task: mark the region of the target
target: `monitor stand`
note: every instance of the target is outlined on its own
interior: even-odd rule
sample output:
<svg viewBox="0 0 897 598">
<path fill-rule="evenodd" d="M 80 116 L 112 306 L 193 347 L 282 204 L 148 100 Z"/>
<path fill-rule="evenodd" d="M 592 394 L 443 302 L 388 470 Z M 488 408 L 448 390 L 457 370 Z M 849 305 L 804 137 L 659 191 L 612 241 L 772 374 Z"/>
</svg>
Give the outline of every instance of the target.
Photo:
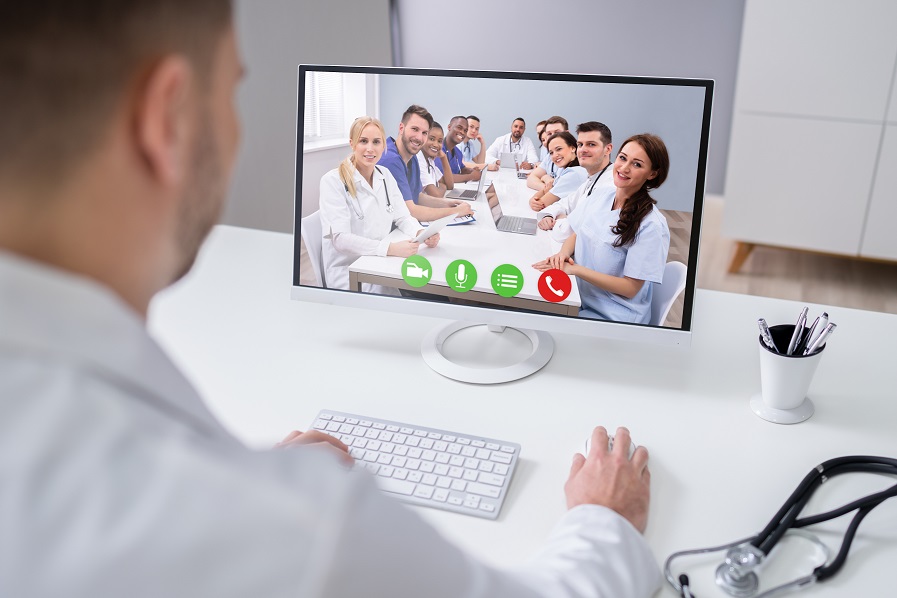
<svg viewBox="0 0 897 598">
<path fill-rule="evenodd" d="M 546 332 L 512 328 L 502 326 L 488 325 L 458 321 L 436 327 L 426 335 L 422 342 L 421 351 L 425 362 L 436 372 L 446 377 L 463 382 L 479 384 L 495 384 L 521 379 L 534 373 L 546 365 L 552 357 L 554 346 L 553 338 Z M 446 343 L 452 335 L 461 331 L 466 331 L 452 340 L 452 344 L 458 343 L 461 352 L 471 364 L 455 361 L 446 356 Z M 528 338 L 532 349 L 521 355 L 520 334 Z M 513 361 L 507 364 L 509 354 Z"/>
</svg>

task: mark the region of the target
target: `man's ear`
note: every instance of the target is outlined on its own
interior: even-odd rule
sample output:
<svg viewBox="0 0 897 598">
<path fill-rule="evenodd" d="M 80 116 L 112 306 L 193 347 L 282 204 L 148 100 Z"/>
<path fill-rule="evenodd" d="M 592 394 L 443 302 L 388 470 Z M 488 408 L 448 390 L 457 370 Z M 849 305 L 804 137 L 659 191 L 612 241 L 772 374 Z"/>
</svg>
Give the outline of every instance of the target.
<svg viewBox="0 0 897 598">
<path fill-rule="evenodd" d="M 191 66 L 183 57 L 167 56 L 153 66 L 140 89 L 135 114 L 137 148 L 148 169 L 148 175 L 164 186 L 177 186 L 184 179 L 186 167 L 184 161 L 187 156 L 190 133 L 190 98 L 194 75 Z"/>
</svg>

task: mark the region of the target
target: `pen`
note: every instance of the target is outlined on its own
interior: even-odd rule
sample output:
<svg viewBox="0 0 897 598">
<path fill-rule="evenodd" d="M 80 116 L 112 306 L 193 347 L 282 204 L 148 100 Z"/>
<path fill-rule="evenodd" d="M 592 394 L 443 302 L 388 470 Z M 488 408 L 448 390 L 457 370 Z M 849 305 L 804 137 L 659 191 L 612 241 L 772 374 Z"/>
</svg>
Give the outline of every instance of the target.
<svg viewBox="0 0 897 598">
<path fill-rule="evenodd" d="M 824 312 L 819 320 L 819 325 L 812 337 L 808 339 L 805 345 L 804 351 L 803 355 L 808 355 L 810 346 L 815 342 L 822 333 L 827 325 L 829 320 L 828 312 Z"/>
<path fill-rule="evenodd" d="M 801 355 L 805 354 L 805 349 L 809 346 L 815 331 L 819 323 L 821 318 L 817 317 L 812 324 L 795 349 L 795 353 Z M 820 332 L 822 330 L 820 327 Z"/>
<path fill-rule="evenodd" d="M 767 323 L 764 318 L 759 318 L 758 323 L 763 341 L 768 347 L 777 353 L 779 352 L 772 339 Z"/>
<path fill-rule="evenodd" d="M 786 354 L 788 355 L 792 355 L 796 348 L 800 340 L 808 311 L 806 306 L 801 312 L 796 323 L 793 334 L 788 346 Z"/>
<path fill-rule="evenodd" d="M 819 336 L 808 349 L 808 355 L 811 355 L 817 352 L 825 343 L 827 339 L 832 333 L 836 327 L 836 324 L 830 322 Z"/>
</svg>

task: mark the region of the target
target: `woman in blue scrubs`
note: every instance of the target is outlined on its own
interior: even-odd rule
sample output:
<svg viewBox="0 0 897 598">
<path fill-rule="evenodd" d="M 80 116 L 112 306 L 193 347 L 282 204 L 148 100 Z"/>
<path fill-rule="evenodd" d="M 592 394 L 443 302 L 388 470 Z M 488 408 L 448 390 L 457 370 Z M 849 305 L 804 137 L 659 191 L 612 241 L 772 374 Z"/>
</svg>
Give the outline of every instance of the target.
<svg viewBox="0 0 897 598">
<path fill-rule="evenodd" d="M 670 163 L 666 146 L 658 136 L 640 133 L 623 142 L 613 166 L 615 189 L 578 207 L 568 217 L 573 234 L 565 241 L 559 253 L 533 265 L 540 271 L 556 268 L 576 277 L 582 303 L 579 315 L 583 317 L 645 324 L 649 323 L 653 283 L 661 283 L 669 249 L 670 237 L 668 224 L 648 191 L 659 187 L 667 177 Z"/>
<path fill-rule="evenodd" d="M 589 177 L 586 169 L 580 166 L 577 155 L 577 139 L 567 131 L 561 131 L 551 135 L 546 143 L 552 163 L 556 166 L 557 170 L 553 177 L 546 176 L 546 186 L 541 190 L 536 192 L 530 200 L 530 208 L 537 212 L 567 196 L 578 188 Z"/>
</svg>

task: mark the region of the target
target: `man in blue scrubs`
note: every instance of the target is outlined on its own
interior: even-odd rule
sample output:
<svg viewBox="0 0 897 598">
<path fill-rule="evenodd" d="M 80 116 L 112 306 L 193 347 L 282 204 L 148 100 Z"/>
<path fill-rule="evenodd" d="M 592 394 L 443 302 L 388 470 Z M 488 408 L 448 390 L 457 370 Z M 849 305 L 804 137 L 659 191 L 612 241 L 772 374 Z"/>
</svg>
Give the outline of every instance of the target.
<svg viewBox="0 0 897 598">
<path fill-rule="evenodd" d="M 421 149 L 427 138 L 429 130 L 433 123 L 432 115 L 423 107 L 416 105 L 410 105 L 403 114 L 397 138 L 387 138 L 386 149 L 378 163 L 389 170 L 395 179 L 412 216 L 419 221 L 432 221 L 453 213 L 460 215 L 472 214 L 471 206 L 463 201 L 441 199 L 423 194 L 420 173 L 420 168 L 416 155 Z"/>
<path fill-rule="evenodd" d="M 468 121 L 466 117 L 462 116 L 456 116 L 451 119 L 444 139 L 443 148 L 448 158 L 454 178 L 454 182 L 479 181 L 482 171 L 465 165 L 463 155 L 459 146 L 467 140 L 468 126 Z"/>
</svg>

